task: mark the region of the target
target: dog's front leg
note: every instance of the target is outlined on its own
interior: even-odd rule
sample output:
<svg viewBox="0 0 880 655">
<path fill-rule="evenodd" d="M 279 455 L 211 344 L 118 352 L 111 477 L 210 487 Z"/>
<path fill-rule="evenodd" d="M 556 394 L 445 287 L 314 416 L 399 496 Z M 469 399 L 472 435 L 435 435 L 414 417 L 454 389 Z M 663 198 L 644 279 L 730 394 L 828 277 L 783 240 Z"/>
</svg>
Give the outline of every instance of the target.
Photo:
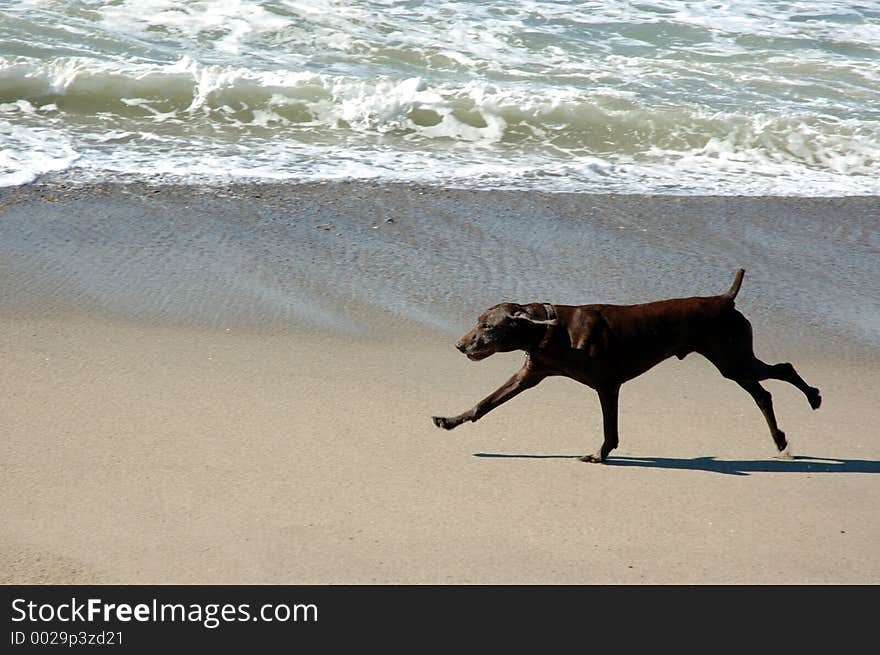
<svg viewBox="0 0 880 655">
<path fill-rule="evenodd" d="M 618 401 L 620 385 L 616 384 L 611 384 L 597 389 L 603 414 L 603 421 L 604 441 L 598 453 L 585 455 L 579 459 L 584 462 L 604 463 L 610 452 L 618 446 Z"/>
<path fill-rule="evenodd" d="M 547 375 L 526 365 L 493 393 L 479 402 L 475 407 L 455 417 L 432 417 L 434 424 L 438 427 L 449 430 L 454 428 L 467 421 L 476 421 L 486 414 L 523 391 L 536 385 Z"/>
</svg>

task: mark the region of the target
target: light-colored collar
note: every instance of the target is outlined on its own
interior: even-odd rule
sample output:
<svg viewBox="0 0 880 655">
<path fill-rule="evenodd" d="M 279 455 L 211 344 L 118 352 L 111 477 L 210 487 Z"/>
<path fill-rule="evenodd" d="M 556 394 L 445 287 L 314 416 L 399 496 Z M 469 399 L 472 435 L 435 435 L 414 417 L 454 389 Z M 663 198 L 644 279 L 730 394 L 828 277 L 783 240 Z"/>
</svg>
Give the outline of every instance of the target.
<svg viewBox="0 0 880 655">
<path fill-rule="evenodd" d="M 540 350 L 544 349 L 548 344 L 553 332 L 557 317 L 555 309 L 551 304 L 545 303 L 543 305 L 545 309 L 547 325 L 545 333 L 541 341 L 538 346 L 539 351 Z"/>
</svg>

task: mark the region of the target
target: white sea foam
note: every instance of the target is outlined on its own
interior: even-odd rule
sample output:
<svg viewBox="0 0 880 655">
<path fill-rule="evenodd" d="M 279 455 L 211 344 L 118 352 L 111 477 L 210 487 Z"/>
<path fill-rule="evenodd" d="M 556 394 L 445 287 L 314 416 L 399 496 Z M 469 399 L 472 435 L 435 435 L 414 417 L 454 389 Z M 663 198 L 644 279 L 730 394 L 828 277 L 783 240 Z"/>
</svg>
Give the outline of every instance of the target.
<svg viewBox="0 0 880 655">
<path fill-rule="evenodd" d="M 79 153 L 75 151 L 62 135 L 50 130 L 30 128 L 24 128 L 4 120 L 0 121 L 0 187 L 13 186 L 29 183 L 44 173 L 63 171 L 70 168 L 79 157 Z M 19 106 L 19 111 L 32 111 L 32 108 L 21 109 L 20 103 L 14 103 Z"/>
<path fill-rule="evenodd" d="M 638 192 L 836 194 L 876 194 L 880 185 L 880 6 L 853 3 L 765 2 L 730 3 L 657 1 L 649 3 L 443 2 L 420 4 L 374 1 L 223 0 L 219 2 L 155 0 L 84 3 L 80 10 L 61 0 L 23 0 L 0 13 L 0 119 L 11 128 L 0 134 L 8 180 L 30 180 L 42 172 L 73 166 L 82 177 L 97 177 L 119 171 L 142 171 L 202 180 L 237 175 L 275 179 L 373 177 L 481 185 Z"/>
</svg>

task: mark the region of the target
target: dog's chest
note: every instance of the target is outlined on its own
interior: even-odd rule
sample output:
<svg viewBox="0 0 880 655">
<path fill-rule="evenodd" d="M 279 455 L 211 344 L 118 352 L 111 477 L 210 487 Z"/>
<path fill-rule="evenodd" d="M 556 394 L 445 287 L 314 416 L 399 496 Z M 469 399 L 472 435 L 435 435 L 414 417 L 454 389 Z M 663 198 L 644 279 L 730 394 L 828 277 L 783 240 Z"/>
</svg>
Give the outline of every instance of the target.
<svg viewBox="0 0 880 655">
<path fill-rule="evenodd" d="M 570 378 L 589 386 L 594 387 L 604 379 L 602 367 L 585 352 L 571 349 L 564 353 L 546 352 L 531 352 L 526 354 L 526 364 L 545 371 L 550 375 L 558 375 Z"/>
</svg>

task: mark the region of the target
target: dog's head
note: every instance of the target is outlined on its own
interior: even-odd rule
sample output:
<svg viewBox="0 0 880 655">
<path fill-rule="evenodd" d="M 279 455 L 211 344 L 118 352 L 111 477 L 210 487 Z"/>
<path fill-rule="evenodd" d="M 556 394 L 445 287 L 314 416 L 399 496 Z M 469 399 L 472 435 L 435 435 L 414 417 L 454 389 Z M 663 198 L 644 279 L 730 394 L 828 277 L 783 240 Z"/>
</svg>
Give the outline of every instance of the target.
<svg viewBox="0 0 880 655">
<path fill-rule="evenodd" d="M 468 331 L 460 338 L 455 347 L 473 361 L 482 360 L 497 352 L 507 352 L 534 347 L 536 336 L 540 337 L 548 324 L 555 324 L 555 321 L 540 320 L 533 318 L 523 306 L 512 303 L 501 303 L 490 308 L 479 316 L 475 327 Z"/>
</svg>

